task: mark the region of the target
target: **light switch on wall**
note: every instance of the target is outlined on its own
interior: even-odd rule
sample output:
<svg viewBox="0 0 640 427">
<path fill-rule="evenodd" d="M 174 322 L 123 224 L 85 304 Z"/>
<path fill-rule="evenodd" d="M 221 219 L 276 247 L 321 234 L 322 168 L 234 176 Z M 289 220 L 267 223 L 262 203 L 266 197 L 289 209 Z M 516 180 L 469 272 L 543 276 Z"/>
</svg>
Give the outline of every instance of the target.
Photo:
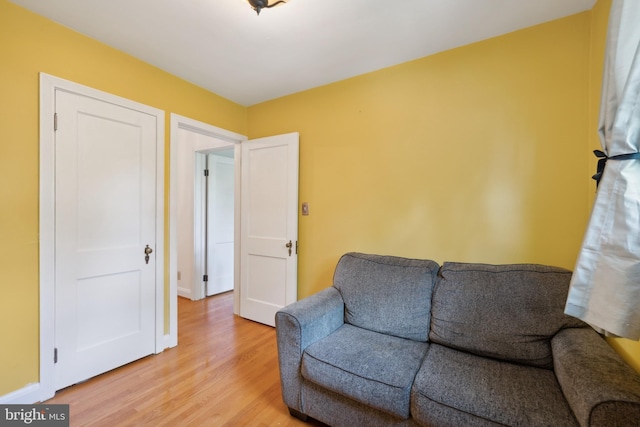
<svg viewBox="0 0 640 427">
<path fill-rule="evenodd" d="M 303 202 L 302 205 L 302 215 L 309 215 L 309 207 L 308 202 Z"/>
</svg>

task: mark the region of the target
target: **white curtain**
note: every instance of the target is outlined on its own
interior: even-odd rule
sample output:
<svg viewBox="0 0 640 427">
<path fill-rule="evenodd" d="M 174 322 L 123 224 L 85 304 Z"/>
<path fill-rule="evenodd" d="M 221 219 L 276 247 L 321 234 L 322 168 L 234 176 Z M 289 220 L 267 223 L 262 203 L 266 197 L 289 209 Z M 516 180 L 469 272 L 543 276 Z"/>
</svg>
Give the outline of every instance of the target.
<svg viewBox="0 0 640 427">
<path fill-rule="evenodd" d="M 599 130 L 602 149 L 595 154 L 600 157 L 598 174 L 593 177 L 600 180 L 591 216 L 571 282 L 565 312 L 590 324 L 599 332 L 628 338 L 636 340 L 640 339 L 640 157 L 640 69 L 640 0 L 613 0 L 610 12 L 599 123 Z"/>
</svg>

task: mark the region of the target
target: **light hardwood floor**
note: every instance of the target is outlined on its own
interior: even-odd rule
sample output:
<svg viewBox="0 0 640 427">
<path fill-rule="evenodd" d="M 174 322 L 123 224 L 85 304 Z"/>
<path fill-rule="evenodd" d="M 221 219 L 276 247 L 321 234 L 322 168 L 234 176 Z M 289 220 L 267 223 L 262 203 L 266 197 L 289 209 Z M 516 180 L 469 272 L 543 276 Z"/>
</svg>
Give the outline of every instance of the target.
<svg viewBox="0 0 640 427">
<path fill-rule="evenodd" d="M 178 346 L 157 355 L 153 355 L 58 392 L 54 398 L 45 403 L 70 403 L 70 424 L 75 427 L 96 426 L 312 426 L 324 426 L 313 420 L 305 423 L 290 416 L 281 398 L 275 336 L 275 329 L 233 315 L 233 292 L 194 302 L 180 297 L 178 304 Z"/>
</svg>

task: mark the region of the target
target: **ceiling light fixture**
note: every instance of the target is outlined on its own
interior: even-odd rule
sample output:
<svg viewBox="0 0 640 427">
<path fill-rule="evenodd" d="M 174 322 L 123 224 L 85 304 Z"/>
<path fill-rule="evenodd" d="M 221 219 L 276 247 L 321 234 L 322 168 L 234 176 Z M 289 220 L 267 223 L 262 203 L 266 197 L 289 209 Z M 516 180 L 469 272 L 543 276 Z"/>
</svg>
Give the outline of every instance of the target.
<svg viewBox="0 0 640 427">
<path fill-rule="evenodd" d="M 264 8 L 270 8 L 275 6 L 281 3 L 286 3 L 286 1 L 282 0 L 277 1 L 270 4 L 270 0 L 248 0 L 248 1 L 251 6 L 257 13 L 259 15 L 261 10 Z"/>
</svg>

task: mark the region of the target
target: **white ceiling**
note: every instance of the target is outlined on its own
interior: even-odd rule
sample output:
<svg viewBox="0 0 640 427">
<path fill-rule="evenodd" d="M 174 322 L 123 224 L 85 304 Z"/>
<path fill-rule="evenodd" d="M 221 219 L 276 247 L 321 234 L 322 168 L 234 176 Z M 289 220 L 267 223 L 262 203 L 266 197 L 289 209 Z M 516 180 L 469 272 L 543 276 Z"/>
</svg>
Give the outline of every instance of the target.
<svg viewBox="0 0 640 427">
<path fill-rule="evenodd" d="M 10 0 L 17 4 L 129 54 L 233 101 L 246 106 L 333 82 L 590 9 L 597 0 L 293 0 L 270 9 L 263 9 L 258 17 L 245 0 Z"/>
</svg>

